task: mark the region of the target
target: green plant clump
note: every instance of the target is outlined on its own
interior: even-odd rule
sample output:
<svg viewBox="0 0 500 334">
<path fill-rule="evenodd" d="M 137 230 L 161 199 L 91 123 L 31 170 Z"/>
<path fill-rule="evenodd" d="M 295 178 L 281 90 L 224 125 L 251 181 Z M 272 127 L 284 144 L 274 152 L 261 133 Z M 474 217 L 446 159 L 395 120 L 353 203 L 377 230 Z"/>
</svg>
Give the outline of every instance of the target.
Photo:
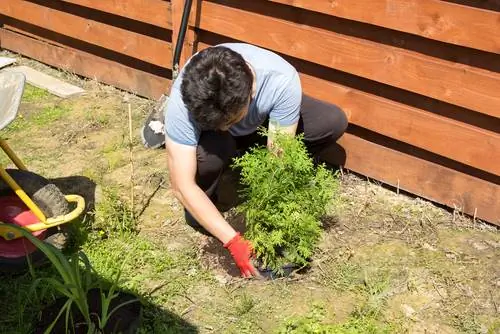
<svg viewBox="0 0 500 334">
<path fill-rule="evenodd" d="M 392 325 L 377 321 L 375 318 L 367 317 L 359 317 L 351 316 L 344 323 L 333 324 L 325 323 L 325 312 L 323 308 L 316 306 L 306 315 L 307 316 L 291 318 L 286 321 L 276 332 L 276 334 L 388 334 L 397 332 Z"/>
<path fill-rule="evenodd" d="M 139 302 L 138 298 L 124 302 L 113 308 L 110 308 L 111 301 L 119 295 L 117 291 L 118 283 L 121 273 L 119 272 L 115 281 L 108 289 L 99 281 L 91 276 L 95 272 L 88 258 L 84 252 L 73 253 L 68 260 L 63 253 L 52 245 L 39 240 L 23 228 L 13 225 L 11 227 L 17 230 L 22 236 L 26 238 L 45 254 L 57 271 L 60 277 L 58 278 L 50 277 L 40 278 L 34 281 L 32 289 L 35 289 L 40 283 L 44 281 L 50 285 L 63 296 L 67 298 L 66 301 L 53 321 L 44 332 L 44 334 L 50 334 L 60 317 L 64 315 L 66 331 L 68 334 L 73 324 L 72 313 L 72 306 L 75 305 L 82 316 L 87 326 L 87 334 L 101 333 L 106 326 L 112 314 L 122 307 L 128 304 Z M 93 315 L 89 306 L 87 298 L 87 294 L 91 288 L 97 288 L 99 289 L 101 300 L 100 314 Z M 33 268 L 30 265 L 30 270 L 34 276 Z M 97 323 L 95 323 L 95 316 L 97 316 Z M 84 265 L 82 270 L 80 263 Z"/>
<path fill-rule="evenodd" d="M 321 234 L 321 217 L 326 213 L 327 207 L 338 189 L 338 179 L 322 165 L 316 167 L 308 153 L 304 143 L 302 135 L 292 136 L 279 132 L 273 135 L 273 150 L 260 147 L 252 148 L 240 158 L 235 158 L 233 167 L 241 170 L 241 181 L 244 187 L 245 202 L 239 207 L 240 211 L 245 213 L 247 230 L 245 235 L 252 243 L 257 256 L 264 266 L 278 273 L 282 273 L 282 267 L 287 264 L 306 266 L 313 253 L 316 244 Z M 262 129 L 260 134 L 265 134 Z"/>
</svg>

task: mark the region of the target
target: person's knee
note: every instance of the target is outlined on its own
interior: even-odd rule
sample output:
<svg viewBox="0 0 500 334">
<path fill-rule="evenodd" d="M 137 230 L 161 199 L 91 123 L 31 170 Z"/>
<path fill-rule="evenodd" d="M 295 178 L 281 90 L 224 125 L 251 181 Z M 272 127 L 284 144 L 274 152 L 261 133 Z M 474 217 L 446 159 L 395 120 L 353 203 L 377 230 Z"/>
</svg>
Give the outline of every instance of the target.
<svg viewBox="0 0 500 334">
<path fill-rule="evenodd" d="M 335 105 L 332 105 L 332 109 L 329 115 L 328 119 L 325 120 L 325 124 L 328 123 L 328 127 L 330 130 L 328 135 L 330 139 L 335 141 L 341 137 L 345 132 L 348 126 L 348 120 L 347 116 L 341 108 Z"/>
<path fill-rule="evenodd" d="M 233 138 L 229 133 L 209 132 L 204 132 L 201 136 L 197 150 L 198 172 L 200 174 L 216 174 L 228 166 L 233 156 L 234 158 L 236 151 L 236 146 Z"/>
<path fill-rule="evenodd" d="M 312 143 L 323 143 L 335 141 L 343 135 L 347 128 L 348 124 L 348 120 L 346 115 L 340 107 L 323 101 L 308 97 L 304 97 L 303 105 L 304 111 L 308 113 L 304 118 L 304 121 L 310 124 L 304 124 L 305 140 Z"/>
</svg>

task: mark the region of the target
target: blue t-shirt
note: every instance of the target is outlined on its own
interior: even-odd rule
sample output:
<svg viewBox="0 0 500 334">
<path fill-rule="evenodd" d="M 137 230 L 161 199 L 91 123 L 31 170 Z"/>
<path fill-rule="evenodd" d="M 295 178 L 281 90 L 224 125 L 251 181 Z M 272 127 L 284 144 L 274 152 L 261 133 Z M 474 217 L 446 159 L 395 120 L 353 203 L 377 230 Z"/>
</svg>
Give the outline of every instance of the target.
<svg viewBox="0 0 500 334">
<path fill-rule="evenodd" d="M 220 44 L 238 52 L 253 69 L 256 77 L 256 90 L 254 98 L 250 102 L 248 113 L 242 120 L 230 127 L 228 131 L 234 136 L 242 136 L 254 132 L 268 118 L 279 125 L 284 126 L 296 123 L 299 119 L 302 91 L 299 76 L 295 68 L 278 55 L 267 50 L 249 44 L 239 43 Z M 175 142 L 192 146 L 197 146 L 201 131 L 190 115 L 183 102 L 181 92 L 182 72 L 181 70 L 172 87 L 170 95 L 164 111 L 166 135 Z"/>
</svg>

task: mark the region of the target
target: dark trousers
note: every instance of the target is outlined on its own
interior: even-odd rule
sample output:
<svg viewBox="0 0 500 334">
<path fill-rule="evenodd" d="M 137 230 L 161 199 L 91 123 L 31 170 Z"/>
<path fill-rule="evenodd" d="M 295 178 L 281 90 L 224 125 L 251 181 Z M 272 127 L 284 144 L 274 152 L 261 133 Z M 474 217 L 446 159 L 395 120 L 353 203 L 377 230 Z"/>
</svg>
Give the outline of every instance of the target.
<svg viewBox="0 0 500 334">
<path fill-rule="evenodd" d="M 240 151 L 245 150 L 254 145 L 259 144 L 265 145 L 268 140 L 255 132 L 246 136 L 233 137 L 229 132 L 206 131 L 201 133 L 197 151 L 197 167 L 196 184 L 214 201 L 217 188 L 224 170 L 229 167 L 232 159 Z M 341 109 L 334 105 L 328 104 L 304 95 L 303 96 L 297 133 L 303 133 L 306 146 L 310 155 L 317 155 L 325 148 L 335 143 L 346 130 L 348 123 L 347 117 Z M 186 222 L 196 229 L 202 228 L 186 210 Z"/>
</svg>

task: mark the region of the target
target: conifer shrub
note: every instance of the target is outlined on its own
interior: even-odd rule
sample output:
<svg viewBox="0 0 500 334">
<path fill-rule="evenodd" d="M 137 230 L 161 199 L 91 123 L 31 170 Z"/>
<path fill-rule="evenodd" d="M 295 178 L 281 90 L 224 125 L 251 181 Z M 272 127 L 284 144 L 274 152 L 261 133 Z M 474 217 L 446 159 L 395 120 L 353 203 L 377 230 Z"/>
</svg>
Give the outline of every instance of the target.
<svg viewBox="0 0 500 334">
<path fill-rule="evenodd" d="M 302 267 L 308 264 L 322 232 L 321 217 L 326 214 L 328 206 L 338 190 L 338 178 L 322 165 L 315 166 L 305 147 L 302 135 L 292 136 L 279 132 L 273 135 L 273 150 L 262 147 L 253 147 L 241 157 L 234 159 L 233 167 L 240 170 L 244 202 L 237 209 L 245 214 L 246 228 L 245 237 L 252 242 L 257 257 L 263 267 L 277 273 L 282 273 L 284 266 L 292 264 Z M 261 129 L 260 134 L 264 136 L 266 131 Z"/>
</svg>

